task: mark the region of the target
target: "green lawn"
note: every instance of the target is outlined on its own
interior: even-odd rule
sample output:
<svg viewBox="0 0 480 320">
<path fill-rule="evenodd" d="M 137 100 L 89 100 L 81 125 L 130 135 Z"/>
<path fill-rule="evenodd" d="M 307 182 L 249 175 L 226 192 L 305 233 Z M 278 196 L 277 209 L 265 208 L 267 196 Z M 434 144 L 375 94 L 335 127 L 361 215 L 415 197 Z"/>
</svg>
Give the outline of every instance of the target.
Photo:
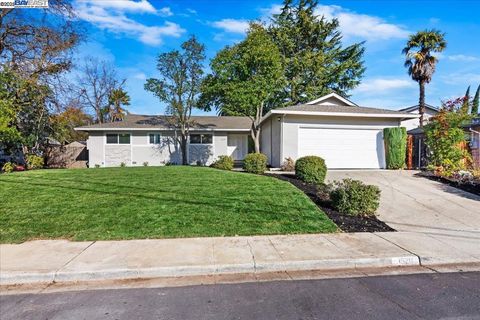
<svg viewBox="0 0 480 320">
<path fill-rule="evenodd" d="M 94 240 L 218 236 L 333 232 L 338 229 L 316 206 L 308 197 L 287 182 L 269 177 L 197 167 L 168 166 L 164 167 L 113 168 L 65 170 L 42 170 L 0 175 L 0 243 L 19 242 L 33 239 L 62 238 L 77 240 Z"/>
</svg>

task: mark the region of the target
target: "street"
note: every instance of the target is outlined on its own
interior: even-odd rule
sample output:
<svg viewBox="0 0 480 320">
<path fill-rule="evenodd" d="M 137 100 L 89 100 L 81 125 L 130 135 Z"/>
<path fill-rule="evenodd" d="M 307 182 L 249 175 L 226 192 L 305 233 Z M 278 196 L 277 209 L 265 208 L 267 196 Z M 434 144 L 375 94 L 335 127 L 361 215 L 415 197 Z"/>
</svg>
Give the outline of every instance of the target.
<svg viewBox="0 0 480 320">
<path fill-rule="evenodd" d="M 264 282 L 163 288 L 100 290 L 36 294 L 8 295 L 0 296 L 0 316 L 2 320 L 17 319 L 203 319 L 388 319 L 480 319 L 480 271 L 469 273 L 440 273 L 338 279 Z"/>
</svg>

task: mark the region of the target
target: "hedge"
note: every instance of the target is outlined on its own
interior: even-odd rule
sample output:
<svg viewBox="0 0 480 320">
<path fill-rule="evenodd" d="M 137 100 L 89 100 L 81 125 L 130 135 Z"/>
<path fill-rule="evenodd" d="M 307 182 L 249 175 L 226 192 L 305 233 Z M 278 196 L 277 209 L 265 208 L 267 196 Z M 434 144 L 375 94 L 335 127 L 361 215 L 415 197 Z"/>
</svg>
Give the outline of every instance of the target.
<svg viewBox="0 0 480 320">
<path fill-rule="evenodd" d="M 394 127 L 392 128 L 384 128 L 383 133 L 385 145 L 386 167 L 389 169 L 401 169 L 405 167 L 406 156 L 407 142 L 407 137 L 406 128 L 402 127 Z"/>
</svg>

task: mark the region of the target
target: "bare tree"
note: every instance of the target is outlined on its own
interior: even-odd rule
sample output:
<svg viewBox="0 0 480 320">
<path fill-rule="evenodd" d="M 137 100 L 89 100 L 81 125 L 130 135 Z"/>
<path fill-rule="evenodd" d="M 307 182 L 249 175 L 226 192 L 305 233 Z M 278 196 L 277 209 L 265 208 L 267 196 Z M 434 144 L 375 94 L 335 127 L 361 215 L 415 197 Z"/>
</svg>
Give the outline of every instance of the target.
<svg viewBox="0 0 480 320">
<path fill-rule="evenodd" d="M 182 164 L 187 165 L 187 141 L 192 123 L 191 116 L 192 109 L 196 107 L 201 84 L 203 76 L 202 64 L 205 58 L 205 50 L 204 45 L 198 42 L 196 38 L 193 36 L 181 45 L 182 51 L 176 50 L 160 54 L 157 61 L 157 68 L 161 76 L 159 79 L 155 78 L 146 79 L 145 90 L 150 91 L 160 99 L 160 101 L 167 103 L 166 113 L 170 116 L 171 125 L 180 131 L 179 142 L 182 153 Z"/>
<path fill-rule="evenodd" d="M 106 122 L 110 112 L 110 104 L 109 99 L 112 92 L 123 87 L 125 80 L 120 80 L 119 82 L 115 68 L 105 61 L 100 61 L 94 58 L 87 58 L 81 70 L 81 74 L 78 79 L 78 95 L 83 106 L 93 111 L 95 115 L 95 120 L 100 123 Z"/>
</svg>

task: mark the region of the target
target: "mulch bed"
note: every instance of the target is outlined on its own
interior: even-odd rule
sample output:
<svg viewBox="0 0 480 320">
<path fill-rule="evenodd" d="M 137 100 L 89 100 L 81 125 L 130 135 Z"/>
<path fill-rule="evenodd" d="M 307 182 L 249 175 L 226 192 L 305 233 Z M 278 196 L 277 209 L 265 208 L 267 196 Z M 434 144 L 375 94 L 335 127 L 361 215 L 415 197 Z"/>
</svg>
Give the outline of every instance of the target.
<svg viewBox="0 0 480 320">
<path fill-rule="evenodd" d="M 289 182 L 305 193 L 343 232 L 380 232 L 397 231 L 374 216 L 370 217 L 358 216 L 351 216 L 343 214 L 333 209 L 328 201 L 317 194 L 317 186 L 314 184 L 306 183 L 297 179 L 294 175 L 280 174 L 267 174 L 270 176 Z"/>
<path fill-rule="evenodd" d="M 422 177 L 435 181 L 440 182 L 453 187 L 475 194 L 480 196 L 480 183 L 466 183 L 456 180 L 436 175 L 433 173 L 429 171 L 423 171 L 416 174 L 414 175 L 417 176 Z"/>
</svg>

